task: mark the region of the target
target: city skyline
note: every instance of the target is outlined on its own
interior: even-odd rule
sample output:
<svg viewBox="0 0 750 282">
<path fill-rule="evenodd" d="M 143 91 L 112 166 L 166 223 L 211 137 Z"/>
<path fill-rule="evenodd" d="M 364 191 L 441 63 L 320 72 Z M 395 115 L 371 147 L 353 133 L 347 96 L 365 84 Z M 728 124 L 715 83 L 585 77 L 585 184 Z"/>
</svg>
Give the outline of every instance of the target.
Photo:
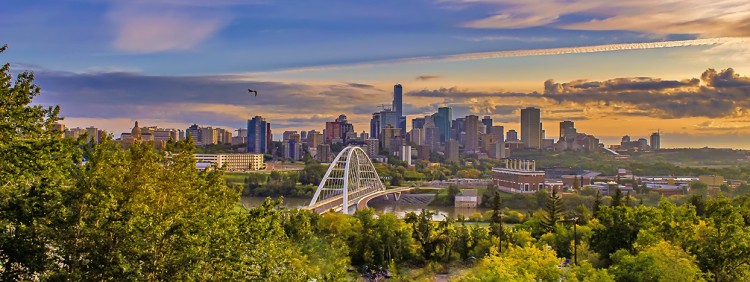
<svg viewBox="0 0 750 282">
<path fill-rule="evenodd" d="M 11 47 L 2 56 L 15 72 L 32 69 L 43 92 L 37 101 L 45 105 L 60 104 L 68 127 L 95 127 L 116 133 L 128 131 L 136 119 L 143 124 L 183 129 L 194 123 L 222 128 L 242 128 L 247 119 L 260 115 L 274 124 L 274 131 L 322 129 L 321 125 L 345 113 L 358 132 L 367 131 L 372 113 L 378 111 L 377 104 L 392 104 L 391 88 L 398 83 L 403 84 L 403 111 L 407 121 L 436 112 L 439 106 L 451 106 L 454 117 L 491 115 L 497 125 L 520 131 L 518 120 L 521 108 L 540 107 L 543 125 L 571 119 L 581 131 L 594 134 L 606 144 L 617 143 L 623 135 L 647 137 L 658 128 L 663 134 L 662 147 L 728 147 L 750 149 L 750 77 L 749 3 L 734 1 L 696 5 L 692 1 L 607 3 L 582 1 L 513 3 L 504 1 L 382 1 L 365 7 L 345 1 L 298 3 L 251 1 L 156 1 L 116 2 L 71 1 L 9 2 L 0 15 L 0 30 L 0 38 Z M 257 98 L 247 94 L 247 87 L 260 91 Z M 547 126 L 547 137 L 555 130 Z"/>
</svg>

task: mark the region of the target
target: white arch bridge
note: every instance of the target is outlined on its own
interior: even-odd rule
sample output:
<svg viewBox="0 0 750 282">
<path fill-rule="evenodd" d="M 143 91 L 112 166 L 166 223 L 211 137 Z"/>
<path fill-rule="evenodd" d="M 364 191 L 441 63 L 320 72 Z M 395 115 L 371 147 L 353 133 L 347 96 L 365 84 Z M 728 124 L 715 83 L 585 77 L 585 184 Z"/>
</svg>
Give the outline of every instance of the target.
<svg viewBox="0 0 750 282">
<path fill-rule="evenodd" d="M 345 214 L 349 214 L 349 207 L 353 205 L 358 205 L 358 208 L 365 207 L 367 202 L 374 197 L 411 190 L 411 188 L 395 189 L 386 190 L 385 186 L 380 179 L 370 159 L 362 148 L 355 146 L 347 146 L 338 154 L 330 165 L 319 185 L 308 207 L 310 209 L 322 213 L 332 210 L 341 212 Z"/>
</svg>

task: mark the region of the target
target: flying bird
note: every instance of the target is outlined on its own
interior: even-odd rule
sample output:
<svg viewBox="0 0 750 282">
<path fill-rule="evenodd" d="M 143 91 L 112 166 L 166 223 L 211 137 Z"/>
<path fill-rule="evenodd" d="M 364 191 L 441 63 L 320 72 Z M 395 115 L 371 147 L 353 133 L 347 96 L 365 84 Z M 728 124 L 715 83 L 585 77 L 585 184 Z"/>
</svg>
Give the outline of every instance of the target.
<svg viewBox="0 0 750 282">
<path fill-rule="evenodd" d="M 258 96 L 258 91 L 250 89 L 248 89 L 248 92 L 256 94 L 254 95 L 257 96 Z"/>
</svg>

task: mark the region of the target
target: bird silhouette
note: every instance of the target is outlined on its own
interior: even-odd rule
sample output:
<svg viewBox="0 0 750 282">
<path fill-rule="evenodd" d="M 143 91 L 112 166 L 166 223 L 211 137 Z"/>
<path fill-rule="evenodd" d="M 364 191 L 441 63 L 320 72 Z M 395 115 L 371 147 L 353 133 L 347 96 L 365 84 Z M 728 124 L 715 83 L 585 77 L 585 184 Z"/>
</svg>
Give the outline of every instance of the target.
<svg viewBox="0 0 750 282">
<path fill-rule="evenodd" d="M 258 96 L 258 91 L 250 89 L 248 89 L 248 92 L 256 94 L 254 95 L 257 96 Z"/>
</svg>

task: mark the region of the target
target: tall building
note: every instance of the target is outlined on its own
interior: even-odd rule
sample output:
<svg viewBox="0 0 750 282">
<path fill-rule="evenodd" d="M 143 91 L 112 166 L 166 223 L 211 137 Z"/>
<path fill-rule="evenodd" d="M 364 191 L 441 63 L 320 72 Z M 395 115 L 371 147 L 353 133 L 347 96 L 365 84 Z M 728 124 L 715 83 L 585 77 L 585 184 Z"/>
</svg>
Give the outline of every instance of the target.
<svg viewBox="0 0 750 282">
<path fill-rule="evenodd" d="M 402 161 L 407 163 L 407 167 L 412 165 L 411 158 L 412 160 L 412 149 L 410 145 L 401 145 L 399 154 L 401 161 Z"/>
<path fill-rule="evenodd" d="M 487 132 L 488 134 L 490 129 L 491 128 L 493 127 L 493 119 L 490 117 L 492 116 L 484 116 L 482 120 L 482 124 L 483 124 L 486 126 Z"/>
<path fill-rule="evenodd" d="M 87 141 L 97 144 L 100 142 L 100 130 L 99 130 L 95 127 L 91 126 L 91 127 L 86 128 L 86 130 L 88 134 Z"/>
<path fill-rule="evenodd" d="M 504 126 L 493 126 L 489 129 L 488 130 L 488 134 L 496 135 L 495 136 L 495 140 L 505 140 L 504 133 Z"/>
<path fill-rule="evenodd" d="M 506 138 L 507 141 L 518 141 L 518 132 L 513 129 L 509 129 L 511 130 L 508 130 Z"/>
<path fill-rule="evenodd" d="M 381 130 L 380 141 L 380 148 L 390 151 L 393 139 L 399 138 L 399 140 L 402 136 L 401 135 L 401 130 L 398 128 L 393 127 L 389 125 L 388 125 Z"/>
<path fill-rule="evenodd" d="M 402 85 L 397 83 L 394 87 L 393 101 L 392 106 L 393 104 L 393 109 L 397 114 L 398 118 L 399 117 L 403 116 L 402 107 Z M 398 126 L 394 124 L 394 127 Z"/>
<path fill-rule="evenodd" d="M 660 142 L 660 134 L 659 132 L 655 132 L 650 136 L 650 140 L 651 148 L 654 150 L 659 150 L 661 149 Z"/>
<path fill-rule="evenodd" d="M 296 135 L 297 133 L 297 131 L 284 131 L 282 134 L 282 140 L 290 140 L 292 137 L 292 135 Z"/>
<path fill-rule="evenodd" d="M 439 132 L 440 136 L 440 141 L 445 142 L 450 139 L 451 133 L 452 109 L 449 107 L 439 107 L 437 113 L 433 115 L 435 125 Z"/>
<path fill-rule="evenodd" d="M 526 148 L 534 148 L 538 149 L 541 148 L 542 140 L 541 115 L 540 108 L 528 107 L 521 110 L 521 140 Z"/>
<path fill-rule="evenodd" d="M 316 157 L 315 155 L 316 160 L 322 163 L 330 163 L 332 160 L 332 154 L 331 149 L 329 144 L 318 144 L 316 152 Z"/>
<path fill-rule="evenodd" d="M 566 135 L 572 135 L 577 133 L 573 121 L 563 121 L 561 122 L 560 123 L 560 132 L 559 139 L 563 139 Z"/>
<path fill-rule="evenodd" d="M 218 128 L 208 127 L 201 129 L 202 144 L 205 145 L 210 145 L 217 144 L 219 139 L 219 135 Z"/>
<path fill-rule="evenodd" d="M 465 117 L 465 126 L 466 138 L 464 146 L 465 151 L 470 152 L 478 152 L 479 136 L 479 121 L 478 116 L 470 115 Z"/>
<path fill-rule="evenodd" d="M 452 121 L 451 126 L 451 138 L 457 140 L 461 141 L 460 137 L 462 132 L 465 132 L 465 122 L 466 118 L 462 118 L 458 118 Z"/>
<path fill-rule="evenodd" d="M 270 123 L 266 122 L 266 120 L 260 116 L 256 116 L 248 120 L 247 127 L 247 152 L 250 153 L 263 154 L 269 152 L 271 148 L 270 143 L 270 138 L 271 134 L 270 129 Z"/>
<path fill-rule="evenodd" d="M 352 124 L 348 122 L 346 115 L 342 114 L 335 121 L 339 123 L 340 127 L 340 137 L 346 144 L 349 140 L 350 138 L 349 137 L 353 135 L 356 136 L 356 133 Z"/>
<path fill-rule="evenodd" d="M 412 119 L 412 129 L 416 129 L 414 128 L 420 129 L 424 127 L 425 122 L 425 118 L 424 117 L 422 118 L 416 118 Z"/>
<path fill-rule="evenodd" d="M 397 112 L 390 110 L 384 110 L 379 113 L 380 118 L 379 129 L 382 131 L 387 125 L 391 125 L 394 128 L 399 128 L 399 117 Z"/>
<path fill-rule="evenodd" d="M 196 147 L 202 145 L 201 127 L 196 124 L 192 125 L 186 129 L 186 138 L 188 137 L 192 138 L 195 143 Z"/>
<path fill-rule="evenodd" d="M 315 148 L 319 145 L 324 143 L 324 135 L 321 133 L 314 130 L 312 130 L 308 132 L 307 137 L 308 147 Z"/>
<path fill-rule="evenodd" d="M 430 150 L 437 150 L 437 149 L 441 143 L 440 140 L 440 131 L 436 126 L 433 117 L 427 117 L 424 127 L 422 129 L 424 136 L 424 144 L 429 146 Z"/>
<path fill-rule="evenodd" d="M 341 138 L 341 124 L 338 122 L 333 121 L 335 122 L 326 122 L 325 131 L 324 129 L 325 135 L 325 142 L 328 144 L 339 143 L 343 142 L 343 138 Z"/>
<path fill-rule="evenodd" d="M 394 85 L 393 109 L 396 113 L 397 121 L 393 126 L 400 128 L 402 132 L 401 134 L 404 135 L 406 134 L 406 119 L 403 113 L 403 90 L 401 84 Z"/>
<path fill-rule="evenodd" d="M 413 128 L 409 134 L 410 142 L 416 144 L 417 146 L 425 144 L 424 143 L 424 139 L 425 137 L 424 130 L 420 128 Z"/>
<path fill-rule="evenodd" d="M 445 150 L 446 162 L 451 163 L 458 163 L 459 161 L 459 146 L 458 141 L 454 140 L 450 140 L 445 143 Z"/>
<path fill-rule="evenodd" d="M 367 149 L 366 151 L 370 157 L 378 155 L 380 148 L 379 140 L 377 139 L 365 139 L 364 142 L 366 145 Z"/>
<path fill-rule="evenodd" d="M 378 137 L 380 133 L 380 112 L 376 112 L 378 113 L 373 113 L 372 116 L 370 123 L 370 137 L 373 138 L 378 138 Z"/>
<path fill-rule="evenodd" d="M 289 139 L 291 140 L 284 140 L 282 143 L 283 153 L 283 157 L 295 161 L 301 160 L 303 156 L 302 153 L 302 148 L 301 143 L 293 139 Z"/>
</svg>

